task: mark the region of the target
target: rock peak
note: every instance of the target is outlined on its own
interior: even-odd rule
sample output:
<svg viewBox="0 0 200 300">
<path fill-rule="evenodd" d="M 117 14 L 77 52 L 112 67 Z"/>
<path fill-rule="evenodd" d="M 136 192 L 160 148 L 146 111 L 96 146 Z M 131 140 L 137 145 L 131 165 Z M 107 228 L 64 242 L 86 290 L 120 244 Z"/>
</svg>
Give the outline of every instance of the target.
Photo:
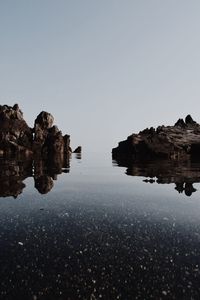
<svg viewBox="0 0 200 300">
<path fill-rule="evenodd" d="M 188 126 L 195 125 L 198 123 L 194 121 L 190 114 L 188 114 L 185 118 L 185 122 L 182 118 L 178 119 L 178 120 L 175 124 L 174 126 L 177 126 L 182 128 L 186 128 Z"/>
<path fill-rule="evenodd" d="M 193 119 L 190 114 L 188 114 L 185 119 L 185 123 L 188 124 L 192 125 L 197 124 Z"/>
<path fill-rule="evenodd" d="M 70 141 L 70 136 L 68 135 L 62 136 L 62 132 L 56 127 L 58 126 L 53 126 L 54 120 L 53 116 L 49 112 L 42 111 L 37 117 L 34 124 L 34 129 L 30 128 L 27 124 L 23 117 L 23 113 L 20 109 L 18 104 L 14 104 L 13 106 L 4 105 L 0 105 L 0 155 L 6 156 L 27 155 L 47 156 L 52 155 L 61 155 L 69 153 L 71 150 L 69 145 Z"/>
</svg>

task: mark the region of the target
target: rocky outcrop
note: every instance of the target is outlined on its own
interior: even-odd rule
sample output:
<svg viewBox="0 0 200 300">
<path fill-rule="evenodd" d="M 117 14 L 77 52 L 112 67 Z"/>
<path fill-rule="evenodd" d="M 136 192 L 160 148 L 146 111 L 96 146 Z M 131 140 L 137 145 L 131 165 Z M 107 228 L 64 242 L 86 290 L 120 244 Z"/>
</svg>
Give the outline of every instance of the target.
<svg viewBox="0 0 200 300">
<path fill-rule="evenodd" d="M 21 194 L 25 186 L 23 182 L 27 177 L 34 177 L 35 187 L 42 194 L 48 193 L 52 189 L 58 174 L 69 172 L 69 162 L 72 151 L 70 147 L 70 137 L 68 134 L 62 135 L 62 133 L 54 123 L 54 118 L 50 113 L 43 111 L 39 114 L 35 120 L 33 128 L 30 128 L 24 119 L 23 114 L 17 103 L 14 106 L 0 105 L 0 197 L 12 196 L 16 198 L 20 194 Z"/>
<path fill-rule="evenodd" d="M 32 145 L 33 139 L 32 130 L 27 124 L 23 118 L 23 114 L 19 108 L 17 104 L 12 107 L 6 105 L 0 106 L 0 154 L 8 155 L 15 154 L 19 152 L 22 153 L 26 153 L 31 152 Z"/>
<path fill-rule="evenodd" d="M 0 156 L 7 157 L 13 157 L 21 155 L 30 157 L 31 155 L 34 156 L 46 158 L 55 155 L 67 155 L 71 153 L 70 142 L 70 135 L 65 135 L 63 136 L 61 131 L 59 130 L 57 126 L 53 126 L 54 120 L 53 116 L 50 113 L 43 111 L 38 115 L 35 121 L 33 129 L 29 127 L 23 117 L 23 114 L 17 103 L 13 107 L 6 105 L 0 105 Z"/>
<path fill-rule="evenodd" d="M 81 154 L 82 152 L 82 148 L 83 147 L 79 146 L 72 152 L 74 153 Z"/>
<path fill-rule="evenodd" d="M 200 125 L 194 121 L 190 115 L 185 118 L 185 122 L 183 119 L 179 119 L 174 126 L 160 126 L 155 129 L 152 126 L 149 130 L 148 128 L 142 131 L 137 134 L 133 134 L 129 136 L 126 140 L 119 143 L 118 147 L 114 148 L 112 152 L 113 159 L 121 160 L 125 159 L 126 160 L 128 159 L 134 161 L 148 161 L 156 159 L 164 159 L 176 161 L 186 161 L 190 160 L 193 161 L 200 160 Z"/>
</svg>

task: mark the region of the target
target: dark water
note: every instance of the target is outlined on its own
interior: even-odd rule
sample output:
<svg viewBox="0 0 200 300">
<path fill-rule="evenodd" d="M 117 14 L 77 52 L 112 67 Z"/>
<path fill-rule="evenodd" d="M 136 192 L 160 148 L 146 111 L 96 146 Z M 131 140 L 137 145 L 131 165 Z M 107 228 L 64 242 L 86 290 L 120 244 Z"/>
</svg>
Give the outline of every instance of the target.
<svg viewBox="0 0 200 300">
<path fill-rule="evenodd" d="M 79 159 L 72 157 L 69 168 L 63 173 L 56 176 L 49 172 L 47 177 L 43 176 L 42 187 L 40 182 L 40 194 L 35 186 L 34 177 L 20 178 L 18 183 L 21 188 L 16 195 L 15 178 L 7 188 L 1 183 L 2 196 L 0 200 L 0 263 L 1 299 L 89 299 L 200 299 L 200 185 L 198 181 L 199 166 L 192 166 L 189 170 L 185 167 L 184 171 L 177 167 L 173 170 L 166 166 L 138 166 L 118 167 L 116 162 L 112 162 L 111 155 L 104 156 L 97 154 L 88 154 Z M 4 197 L 12 194 L 16 197 Z M 21 179 L 25 180 L 21 187 Z"/>
</svg>

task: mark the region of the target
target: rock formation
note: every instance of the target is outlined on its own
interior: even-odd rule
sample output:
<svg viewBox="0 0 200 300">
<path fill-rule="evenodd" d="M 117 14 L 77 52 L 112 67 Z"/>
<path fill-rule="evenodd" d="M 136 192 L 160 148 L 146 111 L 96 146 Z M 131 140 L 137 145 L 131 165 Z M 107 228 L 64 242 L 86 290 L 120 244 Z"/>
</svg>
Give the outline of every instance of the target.
<svg viewBox="0 0 200 300">
<path fill-rule="evenodd" d="M 23 190 L 25 186 L 23 182 L 26 177 L 34 177 L 35 187 L 42 194 L 49 192 L 53 186 L 53 181 L 57 179 L 57 175 L 63 172 L 68 173 L 69 171 L 69 159 L 72 152 L 70 145 L 70 136 L 66 134 L 63 137 L 62 133 L 57 126 L 53 125 L 54 119 L 50 113 L 43 111 L 36 117 L 34 124 L 34 128 L 29 127 L 23 117 L 23 114 L 17 103 L 14 106 L 0 105 L 0 197 L 5 197 L 10 196 L 17 197 Z M 81 146 L 77 149 L 81 150 Z"/>
<path fill-rule="evenodd" d="M 77 153 L 78 154 L 82 153 L 82 148 L 83 147 L 79 146 L 73 151 L 73 153 Z"/>
<path fill-rule="evenodd" d="M 138 161 L 148 161 L 156 159 L 164 159 L 178 161 L 186 161 L 190 160 L 193 161 L 200 160 L 200 125 L 194 121 L 190 115 L 185 118 L 185 122 L 183 119 L 179 119 L 174 126 L 160 126 L 155 129 L 152 126 L 149 130 L 148 128 L 142 131 L 137 134 L 133 134 L 129 136 L 126 140 L 119 143 L 118 147 L 114 148 L 112 152 L 113 159 L 121 160 L 121 161 L 129 159 L 135 162 Z"/>
<path fill-rule="evenodd" d="M 6 156 L 19 153 L 27 153 L 31 152 L 33 140 L 33 135 L 32 130 L 27 124 L 23 118 L 23 114 L 19 108 L 17 104 L 12 107 L 6 105 L 0 106 L 0 154 Z"/>
<path fill-rule="evenodd" d="M 28 126 L 23 117 L 23 113 L 19 108 L 18 104 L 16 104 L 12 107 L 7 105 L 0 105 L 0 156 L 7 157 L 26 156 L 30 157 L 31 155 L 34 156 L 46 158 L 54 155 L 59 156 L 67 155 L 71 152 L 70 143 L 70 135 L 65 135 L 63 136 L 61 131 L 59 130 L 57 126 L 53 126 L 54 119 L 51 114 L 43 111 L 37 116 L 33 129 Z"/>
</svg>

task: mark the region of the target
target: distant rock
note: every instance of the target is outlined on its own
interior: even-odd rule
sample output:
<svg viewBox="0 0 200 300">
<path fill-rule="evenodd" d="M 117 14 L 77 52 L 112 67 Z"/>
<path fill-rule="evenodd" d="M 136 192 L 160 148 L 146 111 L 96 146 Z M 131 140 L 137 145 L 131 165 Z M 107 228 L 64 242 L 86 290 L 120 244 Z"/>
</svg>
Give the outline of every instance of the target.
<svg viewBox="0 0 200 300">
<path fill-rule="evenodd" d="M 82 153 L 82 148 L 83 147 L 79 146 L 73 151 L 73 153 L 77 153 L 78 154 Z"/>
<path fill-rule="evenodd" d="M 143 130 L 137 134 L 133 134 L 129 136 L 126 140 L 120 142 L 117 148 L 112 149 L 112 155 L 114 159 L 129 159 L 133 161 L 145 161 L 157 159 L 182 160 L 200 160 L 200 125 L 194 121 L 190 115 L 186 115 L 185 122 L 183 119 L 179 119 L 174 126 L 160 126 L 156 129 L 152 128 Z"/>
<path fill-rule="evenodd" d="M 50 113 L 43 111 L 38 115 L 35 121 L 33 129 L 29 127 L 23 117 L 23 114 L 17 103 L 13 107 L 6 105 L 0 105 L 0 156 L 7 157 L 11 156 L 14 157 L 19 155 L 26 156 L 40 156 L 46 158 L 53 155 L 68 155 L 71 153 L 70 142 L 70 135 L 65 135 L 63 136 L 61 131 L 59 130 L 57 126 L 53 126 L 54 120 L 53 116 Z"/>
</svg>

